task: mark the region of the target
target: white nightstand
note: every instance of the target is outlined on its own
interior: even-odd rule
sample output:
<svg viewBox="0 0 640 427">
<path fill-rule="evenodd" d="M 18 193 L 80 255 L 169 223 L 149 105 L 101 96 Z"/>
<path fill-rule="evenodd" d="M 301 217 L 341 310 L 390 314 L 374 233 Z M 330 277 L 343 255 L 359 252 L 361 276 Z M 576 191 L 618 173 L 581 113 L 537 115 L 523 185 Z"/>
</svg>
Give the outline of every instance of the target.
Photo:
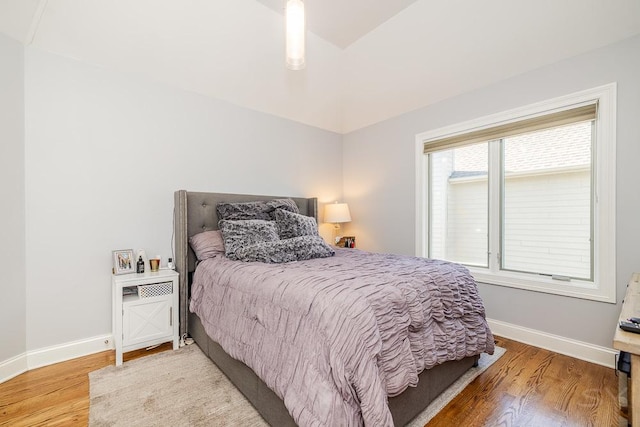
<svg viewBox="0 0 640 427">
<path fill-rule="evenodd" d="M 113 330 L 116 352 L 116 367 L 123 363 L 123 352 L 134 350 L 166 342 L 173 341 L 173 349 L 179 349 L 179 332 L 178 309 L 179 305 L 178 290 L 178 273 L 169 269 L 156 272 L 148 272 L 141 274 L 112 275 L 113 303 Z"/>
</svg>

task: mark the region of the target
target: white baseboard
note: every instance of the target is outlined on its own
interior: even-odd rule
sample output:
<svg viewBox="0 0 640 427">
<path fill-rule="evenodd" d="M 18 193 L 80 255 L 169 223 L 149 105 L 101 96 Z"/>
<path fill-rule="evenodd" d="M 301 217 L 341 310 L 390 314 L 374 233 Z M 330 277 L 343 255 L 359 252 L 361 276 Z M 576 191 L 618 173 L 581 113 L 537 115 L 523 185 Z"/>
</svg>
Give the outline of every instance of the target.
<svg viewBox="0 0 640 427">
<path fill-rule="evenodd" d="M 102 335 L 85 339 L 26 352 L 13 358 L 0 362 L 0 383 L 4 382 L 12 378 L 29 370 L 88 355 L 107 350 L 112 350 L 114 348 L 112 335 Z"/>
<path fill-rule="evenodd" d="M 619 352 L 614 349 L 600 346 L 524 327 L 492 319 L 486 319 L 493 333 L 496 335 L 552 351 L 586 361 L 615 369 L 615 355 Z"/>
<path fill-rule="evenodd" d="M 27 365 L 29 370 L 44 366 L 103 351 L 112 349 L 114 348 L 112 335 L 102 335 L 85 339 L 54 346 L 44 348 L 27 352 Z"/>
<path fill-rule="evenodd" d="M 0 384 L 14 377 L 27 371 L 28 370 L 27 357 L 26 352 L 10 359 L 0 362 Z"/>
</svg>

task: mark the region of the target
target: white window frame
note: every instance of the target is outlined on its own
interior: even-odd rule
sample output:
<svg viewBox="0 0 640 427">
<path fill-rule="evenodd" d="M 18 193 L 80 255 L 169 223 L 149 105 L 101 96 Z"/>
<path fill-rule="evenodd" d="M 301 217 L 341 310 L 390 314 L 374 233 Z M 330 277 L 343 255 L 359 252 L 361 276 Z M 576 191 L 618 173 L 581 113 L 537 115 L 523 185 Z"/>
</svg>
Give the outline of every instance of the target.
<svg viewBox="0 0 640 427">
<path fill-rule="evenodd" d="M 432 141 L 547 114 L 598 101 L 598 116 L 596 120 L 594 174 L 594 281 L 579 280 L 563 281 L 547 276 L 498 270 L 494 267 L 496 263 L 489 263 L 489 268 L 468 267 L 478 282 L 605 302 L 616 303 L 616 231 L 615 223 L 616 203 L 616 82 L 602 86 L 449 126 L 421 133 L 416 136 L 415 154 L 416 164 L 416 239 L 415 244 L 416 256 L 427 257 L 429 201 L 427 194 L 429 173 L 427 157 L 424 153 L 424 146 Z M 495 215 L 489 221 L 489 252 L 499 252 L 499 232 L 493 232 L 499 225 L 500 219 Z M 496 202 L 500 195 L 489 192 L 489 203 Z"/>
</svg>

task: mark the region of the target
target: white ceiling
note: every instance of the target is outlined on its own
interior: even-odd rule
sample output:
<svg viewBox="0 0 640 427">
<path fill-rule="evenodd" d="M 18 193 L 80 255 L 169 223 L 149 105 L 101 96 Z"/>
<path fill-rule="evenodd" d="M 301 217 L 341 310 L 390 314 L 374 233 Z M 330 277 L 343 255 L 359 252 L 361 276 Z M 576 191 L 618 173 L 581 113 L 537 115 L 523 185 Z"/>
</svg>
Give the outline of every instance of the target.
<svg viewBox="0 0 640 427">
<path fill-rule="evenodd" d="M 305 7 L 307 28 L 322 38 L 343 49 L 406 8 L 417 0 L 304 0 Z M 255 0 L 283 15 L 286 0 Z"/>
<path fill-rule="evenodd" d="M 32 49 L 49 52 L 127 76 L 157 82 L 335 132 L 349 132 L 377 122 L 621 40 L 640 33 L 640 1 L 636 0 L 338 0 L 307 0 L 307 68 L 292 73 L 284 67 L 284 43 L 283 0 L 0 0 L 0 31 L 29 46 L 26 52 L 27 65 Z"/>
</svg>

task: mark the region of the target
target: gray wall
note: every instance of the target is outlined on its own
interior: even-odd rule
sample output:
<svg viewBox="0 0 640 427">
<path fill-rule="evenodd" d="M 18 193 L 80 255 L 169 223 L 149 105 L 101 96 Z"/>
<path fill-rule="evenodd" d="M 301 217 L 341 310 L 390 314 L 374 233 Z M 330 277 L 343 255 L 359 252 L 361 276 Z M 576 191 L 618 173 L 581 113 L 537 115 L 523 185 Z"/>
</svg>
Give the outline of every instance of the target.
<svg viewBox="0 0 640 427">
<path fill-rule="evenodd" d="M 0 361 L 24 354 L 26 350 L 25 331 L 26 326 L 25 271 L 25 228 L 24 215 L 25 193 L 24 158 L 24 52 L 21 44 L 0 34 L 0 198 L 1 202 L 0 217 L 0 260 L 3 272 L 0 281 L 0 346 Z"/>
<path fill-rule="evenodd" d="M 342 198 L 341 135 L 251 110 L 123 73 L 112 72 L 29 47 L 25 51 L 26 184 L 27 288 L 27 350 L 33 350 L 111 333 L 111 250 L 145 248 L 147 255 L 171 256 L 173 197 L 174 190 L 210 191 L 319 197 L 320 203 Z"/>
<path fill-rule="evenodd" d="M 415 228 L 415 136 L 419 133 L 613 82 L 618 82 L 617 115 L 617 212 L 616 217 L 617 237 L 617 305 L 483 284 L 479 287 L 487 309 L 487 316 L 493 319 L 601 346 L 610 347 L 626 284 L 632 272 L 640 270 L 640 219 L 639 163 L 640 153 L 640 37 L 634 37 L 613 45 L 580 55 L 460 96 L 376 124 L 344 136 L 343 156 L 344 170 L 344 195 L 350 206 L 354 220 L 347 229 L 357 236 L 359 247 L 370 250 L 414 254 Z"/>
</svg>

